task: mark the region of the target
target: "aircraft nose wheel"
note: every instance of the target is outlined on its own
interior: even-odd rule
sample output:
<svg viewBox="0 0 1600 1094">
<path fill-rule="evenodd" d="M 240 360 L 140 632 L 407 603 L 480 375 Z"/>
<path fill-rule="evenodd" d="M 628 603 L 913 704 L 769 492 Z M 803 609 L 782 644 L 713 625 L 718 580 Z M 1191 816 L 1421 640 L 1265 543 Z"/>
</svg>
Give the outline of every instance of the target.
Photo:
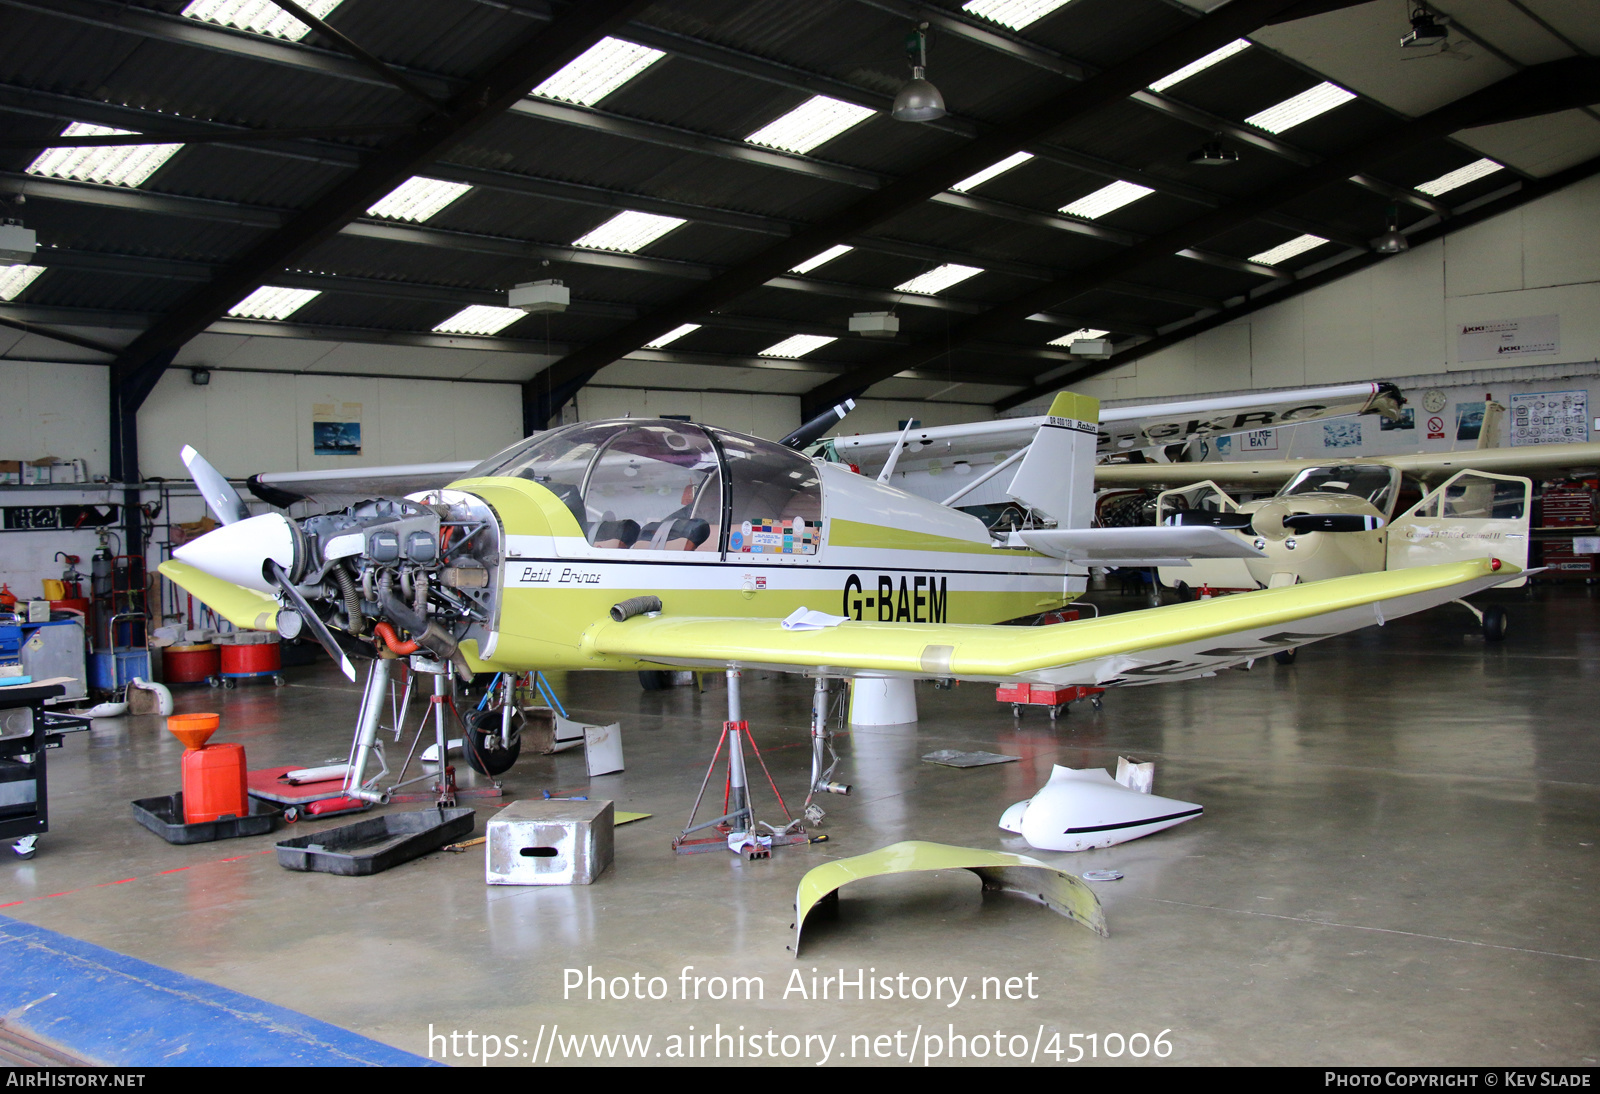
<svg viewBox="0 0 1600 1094">
<path fill-rule="evenodd" d="M 1296 648 L 1276 651 L 1272 656 L 1275 662 L 1281 665 L 1291 665 L 1295 663 L 1297 652 Z"/>
<path fill-rule="evenodd" d="M 472 716 L 463 743 L 463 751 L 469 767 L 482 774 L 493 776 L 501 774 L 512 767 L 520 754 L 520 724 L 515 723 L 510 745 L 506 745 L 500 740 L 501 714 L 499 710 L 485 710 Z"/>
</svg>

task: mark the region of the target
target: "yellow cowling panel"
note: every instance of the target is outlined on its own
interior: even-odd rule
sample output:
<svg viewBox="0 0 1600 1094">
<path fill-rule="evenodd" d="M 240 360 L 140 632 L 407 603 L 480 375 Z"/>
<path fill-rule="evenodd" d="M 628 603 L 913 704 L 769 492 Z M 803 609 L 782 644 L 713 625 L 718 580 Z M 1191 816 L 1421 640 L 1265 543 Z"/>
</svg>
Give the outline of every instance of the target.
<svg viewBox="0 0 1600 1094">
<path fill-rule="evenodd" d="M 676 617 L 669 614 L 595 625 L 584 638 L 585 649 L 599 655 L 634 657 L 671 664 L 675 658 L 733 663 L 826 666 L 834 669 L 980 678 L 1009 677 L 1093 659 L 1213 639 L 1256 628 L 1274 627 L 1307 617 L 1445 588 L 1495 574 L 1487 559 L 1339 578 L 1043 627 L 857 622 L 811 631 L 786 631 L 778 620 Z M 1518 570 L 1504 565 L 1498 572 L 1509 580 Z"/>
<path fill-rule="evenodd" d="M 799 956 L 801 935 L 808 915 L 816 905 L 851 881 L 889 874 L 964 869 L 979 875 L 985 891 L 1013 891 L 1041 901 L 1052 910 L 1104 936 L 1108 935 L 1103 910 L 1094 892 L 1078 877 L 1058 870 L 1038 860 L 1020 855 L 920 841 L 904 841 L 866 854 L 826 863 L 807 872 L 800 880 L 796 893 L 794 955 Z"/>
<path fill-rule="evenodd" d="M 215 612 L 237 627 L 256 630 L 276 630 L 277 616 L 280 606 L 273 597 L 212 576 L 194 567 L 175 560 L 169 560 L 158 566 L 158 572 L 199 599 Z"/>
</svg>

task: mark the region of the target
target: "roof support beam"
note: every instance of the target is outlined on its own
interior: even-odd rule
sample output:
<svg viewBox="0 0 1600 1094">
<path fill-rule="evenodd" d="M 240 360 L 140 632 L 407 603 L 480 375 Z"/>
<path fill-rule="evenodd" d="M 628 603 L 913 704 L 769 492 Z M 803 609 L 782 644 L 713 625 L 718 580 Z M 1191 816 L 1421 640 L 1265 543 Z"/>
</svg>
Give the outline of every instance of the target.
<svg viewBox="0 0 1600 1094">
<path fill-rule="evenodd" d="M 932 159 L 904 177 L 866 195 L 826 220 L 778 243 L 664 307 L 558 362 L 537 385 L 548 391 L 585 381 L 604 365 L 680 325 L 687 317 L 716 309 L 841 240 L 855 236 L 944 191 L 961 180 L 1097 108 L 1123 99 L 1161 76 L 1254 29 L 1290 6 L 1293 0 L 1234 0 L 1123 62 L 1024 111 L 1008 123 L 950 153 Z M 531 429 L 544 427 L 532 402 L 525 402 L 525 424 Z"/>
<path fill-rule="evenodd" d="M 293 214 L 285 225 L 245 253 L 126 347 L 114 366 L 114 382 L 124 390 L 148 393 L 173 352 L 273 274 L 333 235 L 415 171 L 510 108 L 531 89 L 642 8 L 647 0 L 591 0 L 572 8 L 512 50 L 488 72 L 450 100 L 447 112 L 425 118 L 411 135 L 376 154 L 304 210 Z"/>
<path fill-rule="evenodd" d="M 1212 211 L 973 318 L 935 339 L 891 354 L 876 364 L 820 386 L 802 400 L 805 414 L 863 390 L 882 379 L 918 365 L 973 339 L 991 337 L 1016 321 L 1041 310 L 1057 306 L 1130 273 L 1145 264 L 1201 242 L 1258 216 L 1260 212 L 1341 182 L 1368 166 L 1400 153 L 1422 140 L 1438 139 L 1463 128 L 1542 114 L 1600 100 L 1600 60 L 1572 58 L 1531 67 L 1412 121 L 1399 124 L 1376 137 L 1226 207 Z"/>
</svg>

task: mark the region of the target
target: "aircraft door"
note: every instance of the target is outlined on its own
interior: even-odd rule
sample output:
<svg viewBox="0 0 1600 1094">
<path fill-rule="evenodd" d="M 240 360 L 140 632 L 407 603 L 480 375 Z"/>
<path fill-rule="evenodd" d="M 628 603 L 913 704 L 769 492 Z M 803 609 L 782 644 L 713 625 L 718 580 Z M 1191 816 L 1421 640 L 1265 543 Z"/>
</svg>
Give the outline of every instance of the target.
<svg viewBox="0 0 1600 1094">
<path fill-rule="evenodd" d="M 1469 470 L 1459 472 L 1390 524 L 1387 551 L 1387 568 L 1395 569 L 1489 557 L 1498 558 L 1525 570 L 1528 564 L 1532 482 L 1526 478 Z M 1525 575 L 1501 588 L 1517 587 L 1526 583 Z"/>
<path fill-rule="evenodd" d="M 1206 585 L 1213 589 L 1253 589 L 1258 586 L 1243 559 L 1195 559 L 1187 566 L 1158 567 L 1158 577 L 1162 584 L 1173 587 L 1181 582 L 1196 590 Z M 1199 510 L 1228 513 L 1235 512 L 1239 507 L 1238 503 L 1215 483 L 1209 480 L 1196 484 L 1163 492 L 1157 495 L 1157 524 L 1163 524 L 1179 510 Z"/>
</svg>

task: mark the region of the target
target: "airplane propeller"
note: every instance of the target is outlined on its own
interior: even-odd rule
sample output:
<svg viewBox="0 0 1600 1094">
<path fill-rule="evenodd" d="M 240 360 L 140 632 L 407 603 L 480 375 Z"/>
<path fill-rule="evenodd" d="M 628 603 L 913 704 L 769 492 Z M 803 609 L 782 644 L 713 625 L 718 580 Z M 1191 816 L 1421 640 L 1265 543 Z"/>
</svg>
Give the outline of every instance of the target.
<svg viewBox="0 0 1600 1094">
<path fill-rule="evenodd" d="M 222 474 L 191 446 L 185 445 L 180 455 L 197 487 L 216 517 L 225 526 L 259 518 L 251 518 L 246 502 Z M 263 555 L 262 573 L 293 606 L 292 615 L 309 628 L 319 643 L 352 682 L 356 679 L 355 668 L 328 628 L 294 585 L 280 563 L 269 555 Z M 280 617 L 280 634 L 293 638 L 300 628 L 284 612 Z M 287 518 L 277 518 L 287 524 Z"/>
<path fill-rule="evenodd" d="M 1253 532 L 1250 514 L 1196 509 L 1177 510 L 1166 522 L 1171 525 L 1186 526 L 1204 526 L 1217 527 L 1249 534 Z"/>
<path fill-rule="evenodd" d="M 1296 534 L 1305 534 L 1313 532 L 1359 532 L 1375 530 L 1384 526 L 1383 518 L 1369 515 L 1353 514 L 1293 514 L 1283 518 L 1282 522 L 1285 528 Z"/>
</svg>

